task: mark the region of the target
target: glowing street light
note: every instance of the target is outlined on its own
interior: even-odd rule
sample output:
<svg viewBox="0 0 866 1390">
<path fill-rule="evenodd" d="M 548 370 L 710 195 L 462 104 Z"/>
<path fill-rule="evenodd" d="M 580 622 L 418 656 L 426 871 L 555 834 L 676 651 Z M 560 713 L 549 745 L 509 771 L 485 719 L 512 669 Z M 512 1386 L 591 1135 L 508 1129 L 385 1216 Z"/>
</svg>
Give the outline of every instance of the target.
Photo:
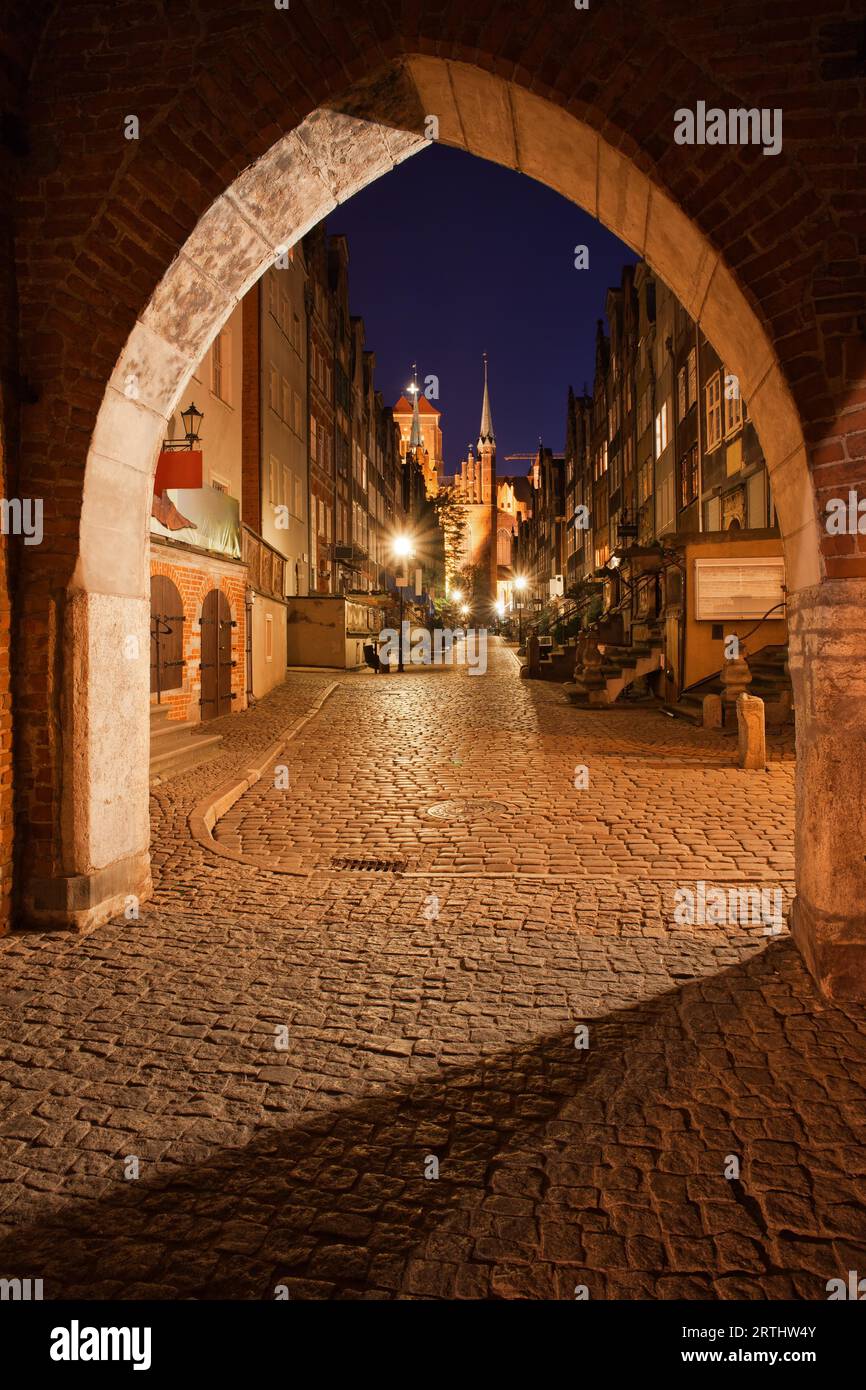
<svg viewBox="0 0 866 1390">
<path fill-rule="evenodd" d="M 413 552 L 413 547 L 410 538 L 401 534 L 393 538 L 392 545 L 392 550 L 395 557 L 400 558 L 408 558 Z"/>
<path fill-rule="evenodd" d="M 463 599 L 463 592 L 459 588 L 453 590 L 451 594 L 452 600 L 456 603 L 461 603 Z"/>
</svg>

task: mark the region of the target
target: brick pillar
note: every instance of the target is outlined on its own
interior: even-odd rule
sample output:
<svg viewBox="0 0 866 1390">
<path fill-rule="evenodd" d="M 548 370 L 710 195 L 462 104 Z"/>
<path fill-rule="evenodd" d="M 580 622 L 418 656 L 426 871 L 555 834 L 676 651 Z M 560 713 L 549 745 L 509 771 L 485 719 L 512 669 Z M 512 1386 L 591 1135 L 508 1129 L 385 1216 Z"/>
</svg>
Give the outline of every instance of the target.
<svg viewBox="0 0 866 1390">
<path fill-rule="evenodd" d="M 796 893 L 791 928 L 795 940 L 822 992 L 830 998 L 866 1000 L 866 720 L 866 581 L 830 581 L 798 592 L 789 601 L 789 661 L 795 696 L 797 758 Z"/>
</svg>

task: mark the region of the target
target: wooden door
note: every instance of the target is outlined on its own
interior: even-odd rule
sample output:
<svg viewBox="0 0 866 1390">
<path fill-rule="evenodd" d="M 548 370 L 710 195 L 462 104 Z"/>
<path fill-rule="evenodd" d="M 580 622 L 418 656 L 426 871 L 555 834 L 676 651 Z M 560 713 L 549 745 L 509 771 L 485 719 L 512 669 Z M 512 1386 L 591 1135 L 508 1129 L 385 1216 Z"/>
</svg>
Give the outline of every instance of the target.
<svg viewBox="0 0 866 1390">
<path fill-rule="evenodd" d="M 226 595 L 221 590 L 213 589 L 207 595 L 203 605 L 201 621 L 201 694 L 200 699 L 202 720 L 209 720 L 231 712 L 234 695 L 231 688 L 234 663 L 231 656 L 231 637 L 234 624 Z"/>
<path fill-rule="evenodd" d="M 151 580 L 151 636 L 150 691 L 158 695 L 158 701 L 164 692 L 182 688 L 185 663 L 183 657 L 183 636 L 184 616 L 181 598 L 178 590 L 170 579 L 161 575 L 152 575 Z"/>
</svg>

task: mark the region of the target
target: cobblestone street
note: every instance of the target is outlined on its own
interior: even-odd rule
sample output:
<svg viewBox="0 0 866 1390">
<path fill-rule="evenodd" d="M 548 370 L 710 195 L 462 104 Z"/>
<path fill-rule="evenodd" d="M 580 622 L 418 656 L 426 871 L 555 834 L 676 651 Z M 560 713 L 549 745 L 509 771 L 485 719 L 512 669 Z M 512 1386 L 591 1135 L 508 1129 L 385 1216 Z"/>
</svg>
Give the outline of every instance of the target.
<svg viewBox="0 0 866 1390">
<path fill-rule="evenodd" d="M 293 1298 L 571 1298 L 582 1284 L 592 1298 L 826 1298 L 826 1280 L 864 1267 L 866 1243 L 864 1128 L 866 1009 L 823 1004 L 786 932 L 769 937 L 760 923 L 676 924 L 673 891 L 697 882 L 792 889 L 793 760 L 789 740 L 774 739 L 767 773 L 739 772 L 732 738 L 672 722 L 654 710 L 587 712 L 570 707 L 558 686 L 520 681 L 512 653 L 495 646 L 484 678 L 456 670 L 389 676 L 299 671 L 254 710 L 208 726 L 225 737 L 218 759 L 154 789 L 154 896 L 135 921 L 119 919 L 89 935 L 18 933 L 0 943 L 4 1107 L 0 1133 L 0 1276 L 43 1277 L 46 1298 L 272 1298 L 281 1283 Z M 210 850 L 191 836 L 188 817 L 207 792 L 240 773 L 333 685 L 337 686 L 286 750 L 287 791 L 266 775 L 218 823 Z M 345 871 L 332 860 L 402 861 L 405 872 Z M 574 788 L 574 767 L 588 768 L 588 788 Z"/>
</svg>

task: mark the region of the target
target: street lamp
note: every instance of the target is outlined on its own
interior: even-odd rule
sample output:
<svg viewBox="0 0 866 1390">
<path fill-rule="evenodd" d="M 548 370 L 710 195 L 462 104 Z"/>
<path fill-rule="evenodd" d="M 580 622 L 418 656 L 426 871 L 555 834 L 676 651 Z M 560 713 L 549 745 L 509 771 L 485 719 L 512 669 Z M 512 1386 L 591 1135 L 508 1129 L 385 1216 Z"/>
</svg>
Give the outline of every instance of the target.
<svg viewBox="0 0 866 1390">
<path fill-rule="evenodd" d="M 398 535 L 393 538 L 391 547 L 393 555 L 398 559 L 407 561 L 414 554 L 412 540 L 406 535 Z M 398 670 L 401 674 L 404 670 L 404 642 L 403 629 L 404 595 L 403 585 L 398 585 L 400 598 L 399 609 L 399 634 L 398 657 Z"/>
<path fill-rule="evenodd" d="M 186 410 L 180 413 L 185 429 L 185 438 L 190 449 L 200 440 L 199 431 L 203 415 L 196 407 L 193 402 Z"/>
<path fill-rule="evenodd" d="M 454 602 L 458 604 L 463 600 L 463 592 L 459 588 L 452 590 L 451 597 Z"/>
<path fill-rule="evenodd" d="M 519 636 L 518 643 L 519 649 L 523 649 L 523 600 L 522 596 L 526 589 L 528 581 L 525 576 L 520 575 L 515 577 L 514 582 L 514 588 L 521 597 L 518 599 L 519 631 Z"/>
</svg>

